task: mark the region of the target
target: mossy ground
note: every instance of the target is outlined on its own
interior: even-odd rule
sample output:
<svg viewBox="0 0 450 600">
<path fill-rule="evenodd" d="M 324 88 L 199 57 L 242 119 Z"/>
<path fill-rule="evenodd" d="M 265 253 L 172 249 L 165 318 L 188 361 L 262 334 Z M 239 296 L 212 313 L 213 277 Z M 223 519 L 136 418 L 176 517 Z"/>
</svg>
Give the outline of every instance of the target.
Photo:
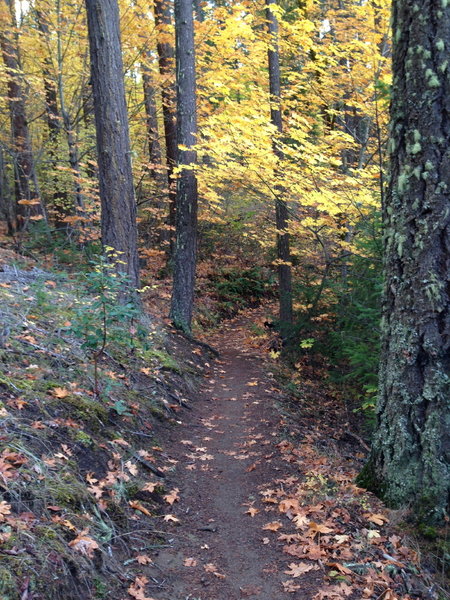
<svg viewBox="0 0 450 600">
<path fill-rule="evenodd" d="M 0 368 L 0 547 L 2 554 L 0 573 L 0 600 L 16 600 L 27 590 L 32 598 L 50 600 L 69 600 L 124 597 L 137 572 L 144 573 L 146 568 L 135 561 L 135 555 L 163 542 L 156 534 L 164 483 L 150 468 L 163 472 L 171 468 L 159 444 L 161 429 L 170 426 L 182 404 L 176 400 L 188 397 L 192 386 L 189 380 L 201 370 L 202 357 L 194 354 L 185 340 L 165 333 L 163 327 L 144 318 L 140 324 L 140 336 L 132 346 L 120 342 L 120 333 L 99 360 L 99 393 L 94 395 L 94 369 L 89 353 L 83 350 L 82 341 L 69 333 L 76 298 L 80 293 L 78 281 L 64 273 L 40 272 L 22 268 L 0 272 L 1 327 Z M 123 340 L 130 338 L 129 323 L 123 323 Z M 84 301 L 91 301 L 86 291 Z"/>
</svg>

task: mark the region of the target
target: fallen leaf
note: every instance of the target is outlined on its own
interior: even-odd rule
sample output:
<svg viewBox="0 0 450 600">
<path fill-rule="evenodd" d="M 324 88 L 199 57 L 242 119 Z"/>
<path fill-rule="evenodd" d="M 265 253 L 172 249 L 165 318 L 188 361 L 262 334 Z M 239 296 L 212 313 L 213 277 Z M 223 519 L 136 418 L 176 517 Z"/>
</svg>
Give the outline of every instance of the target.
<svg viewBox="0 0 450 600">
<path fill-rule="evenodd" d="M 367 513 L 363 515 L 366 519 L 380 526 L 382 526 L 384 523 L 389 521 L 389 520 L 386 516 L 382 514 L 377 514 Z"/>
<path fill-rule="evenodd" d="M 131 501 L 129 501 L 129 503 L 130 507 L 144 514 L 149 517 L 152 516 L 150 511 L 143 506 L 142 504 L 135 500 Z"/>
<path fill-rule="evenodd" d="M 138 555 L 137 557 L 136 555 L 136 560 L 139 564 L 144 565 L 150 564 L 154 562 L 152 560 L 149 556 L 145 555 Z"/>
<path fill-rule="evenodd" d="M 164 521 L 169 522 L 179 523 L 180 522 L 178 518 L 177 519 L 174 515 L 168 514 L 163 517 L 163 519 Z"/>
<path fill-rule="evenodd" d="M 283 572 L 295 578 L 300 576 L 310 571 L 319 569 L 318 565 L 313 565 L 305 563 L 300 563 L 298 564 L 292 563 L 289 565 L 289 569 Z"/>
<path fill-rule="evenodd" d="M 125 465 L 130 473 L 134 476 L 135 476 L 138 474 L 138 470 L 137 465 L 130 460 L 128 460 L 125 464 Z"/>
<path fill-rule="evenodd" d="M 178 494 L 180 489 L 176 488 L 175 489 L 171 491 L 167 494 L 164 497 L 164 498 L 168 504 L 172 505 L 177 501 L 180 499 Z"/>
<path fill-rule="evenodd" d="M 309 523 L 309 528 L 313 533 L 314 535 L 321 534 L 332 533 L 333 531 L 334 530 L 322 524 L 319 524 L 312 521 L 312 522 Z"/>
<path fill-rule="evenodd" d="M 137 576 L 133 584 L 127 590 L 129 595 L 136 600 L 156 600 L 153 598 L 149 597 L 145 595 L 145 587 L 148 582 L 148 578 L 144 576 Z"/>
<path fill-rule="evenodd" d="M 293 519 L 293 521 L 298 528 L 303 528 L 307 526 L 310 522 L 309 520 L 306 516 L 302 514 L 297 514 Z"/>
<path fill-rule="evenodd" d="M 380 533 L 376 530 L 368 530 L 367 533 L 367 537 L 368 539 L 379 538 L 381 537 Z"/>
<path fill-rule="evenodd" d="M 275 521 L 267 524 L 261 529 L 265 530 L 276 531 L 280 529 L 282 527 L 282 523 L 279 521 Z"/>
<path fill-rule="evenodd" d="M 146 491 L 151 493 L 157 488 L 159 484 L 155 482 L 147 482 L 142 489 L 142 491 Z"/>
<path fill-rule="evenodd" d="M 327 566 L 332 567 L 338 570 L 341 574 L 351 575 L 355 574 L 351 570 L 339 563 L 335 562 L 330 562 L 332 563 L 327 563 Z"/>
<path fill-rule="evenodd" d="M 254 507 L 250 507 L 246 512 L 246 514 L 248 514 L 252 517 L 253 517 L 260 512 L 259 509 L 258 509 Z"/>
<path fill-rule="evenodd" d="M 69 395 L 69 391 L 67 389 L 59 387 L 54 387 L 50 394 L 59 399 L 63 399 L 67 397 Z"/>
<path fill-rule="evenodd" d="M 293 593 L 300 589 L 301 586 L 297 584 L 292 580 L 288 580 L 282 583 L 285 592 L 292 593 Z"/>
<path fill-rule="evenodd" d="M 11 505 L 4 501 L 0 501 L 0 522 L 2 522 L 5 520 L 5 516 L 11 513 Z"/>
<path fill-rule="evenodd" d="M 197 564 L 197 560 L 193 558 L 186 558 L 183 563 L 185 567 L 195 567 Z"/>
<path fill-rule="evenodd" d="M 337 544 L 341 544 L 349 540 L 351 536 L 347 535 L 335 535 L 334 538 L 335 539 Z"/>
<path fill-rule="evenodd" d="M 95 550 L 99 548 L 98 543 L 91 537 L 87 535 L 90 530 L 86 529 L 80 532 L 75 539 L 69 542 L 69 546 L 75 550 L 79 552 L 92 558 Z"/>
</svg>

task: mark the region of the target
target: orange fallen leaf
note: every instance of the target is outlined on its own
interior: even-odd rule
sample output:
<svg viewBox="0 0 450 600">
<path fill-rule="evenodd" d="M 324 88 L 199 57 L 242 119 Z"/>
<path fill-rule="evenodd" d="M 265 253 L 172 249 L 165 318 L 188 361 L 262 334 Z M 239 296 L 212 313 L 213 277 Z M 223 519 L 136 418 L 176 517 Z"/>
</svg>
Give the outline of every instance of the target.
<svg viewBox="0 0 450 600">
<path fill-rule="evenodd" d="M 75 539 L 69 542 L 69 546 L 75 550 L 79 552 L 92 558 L 95 550 L 99 548 L 98 544 L 92 537 L 88 536 L 89 529 L 85 529 L 80 532 Z"/>
<path fill-rule="evenodd" d="M 197 560 L 193 558 L 186 558 L 183 563 L 185 567 L 195 567 L 197 564 Z"/>
<path fill-rule="evenodd" d="M 152 559 L 149 556 L 145 555 L 138 555 L 137 557 L 136 555 L 136 560 L 139 564 L 144 565 L 153 563 Z"/>
<path fill-rule="evenodd" d="M 147 509 L 140 503 L 139 502 L 134 500 L 135 501 L 129 501 L 129 503 L 130 507 L 146 515 L 147 516 L 151 516 L 151 512 Z"/>
<path fill-rule="evenodd" d="M 279 503 L 279 511 L 282 513 L 286 513 L 289 511 L 293 511 L 295 512 L 299 510 L 299 501 L 296 499 L 292 498 L 288 498 L 283 500 Z"/>
<path fill-rule="evenodd" d="M 165 495 L 164 498 L 168 504 L 172 505 L 177 501 L 180 499 L 178 494 L 180 489 L 176 488 L 175 488 Z"/>
<path fill-rule="evenodd" d="M 56 387 L 51 390 L 51 395 L 59 399 L 63 399 L 67 397 L 69 395 L 69 391 L 67 389 L 59 387 Z"/>
<path fill-rule="evenodd" d="M 267 524 L 261 529 L 265 530 L 276 531 L 280 529 L 282 527 L 282 523 L 279 521 L 275 521 Z"/>
<path fill-rule="evenodd" d="M 333 531 L 334 530 L 322 524 L 314 523 L 316 522 L 311 521 L 309 524 L 309 528 L 313 533 L 314 535 L 321 534 L 332 533 Z"/>
<path fill-rule="evenodd" d="M 253 517 L 260 512 L 259 509 L 258 509 L 254 507 L 250 507 L 246 512 L 246 514 L 248 514 L 252 517 Z"/>
<path fill-rule="evenodd" d="M 343 574 L 350 575 L 355 574 L 350 569 L 339 563 L 335 562 L 331 562 L 326 564 L 328 565 L 326 566 L 332 567 L 338 571 Z"/>
<path fill-rule="evenodd" d="M 372 522 L 380 526 L 382 526 L 384 523 L 389 521 L 389 520 L 386 516 L 382 514 L 377 514 L 367 513 L 363 515 L 367 520 Z"/>
<path fill-rule="evenodd" d="M 146 491 L 150 493 L 151 493 L 157 488 L 159 484 L 155 482 L 147 482 L 142 489 L 142 491 Z"/>
<path fill-rule="evenodd" d="M 133 584 L 127 590 L 129 595 L 136 600 L 156 600 L 153 598 L 151 598 L 145 595 L 145 587 L 148 582 L 148 578 L 144 576 L 137 576 Z"/>
<path fill-rule="evenodd" d="M 300 563 L 298 564 L 292 563 L 289 565 L 289 569 L 283 572 L 295 578 L 300 576 L 310 571 L 319 569 L 318 565 L 313 565 L 305 563 Z"/>
</svg>

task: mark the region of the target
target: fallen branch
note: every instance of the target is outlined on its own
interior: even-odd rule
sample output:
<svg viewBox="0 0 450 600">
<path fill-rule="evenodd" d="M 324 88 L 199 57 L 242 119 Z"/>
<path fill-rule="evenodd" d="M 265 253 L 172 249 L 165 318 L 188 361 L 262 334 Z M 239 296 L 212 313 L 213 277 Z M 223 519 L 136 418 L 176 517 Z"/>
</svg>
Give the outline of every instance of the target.
<svg viewBox="0 0 450 600">
<path fill-rule="evenodd" d="M 192 336 L 181 331 L 177 330 L 177 333 L 193 344 L 202 347 L 211 353 L 216 357 L 218 358 L 220 357 L 220 353 L 214 348 L 205 342 L 198 340 Z"/>
<path fill-rule="evenodd" d="M 137 454 L 133 455 L 133 457 L 141 464 L 157 476 L 161 478 L 165 478 L 165 474 L 156 467 L 155 467 L 149 462 Z"/>
<path fill-rule="evenodd" d="M 346 435 L 354 439 L 359 442 L 361 446 L 362 446 L 367 450 L 365 451 L 370 452 L 370 448 L 364 441 L 361 437 L 349 431 L 345 431 L 341 439 Z"/>
</svg>

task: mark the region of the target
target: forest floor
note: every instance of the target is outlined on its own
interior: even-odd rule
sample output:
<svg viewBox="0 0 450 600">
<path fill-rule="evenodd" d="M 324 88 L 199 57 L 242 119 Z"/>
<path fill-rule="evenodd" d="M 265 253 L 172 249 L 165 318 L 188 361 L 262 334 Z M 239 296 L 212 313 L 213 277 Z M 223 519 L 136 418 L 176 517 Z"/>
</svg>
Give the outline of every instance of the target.
<svg viewBox="0 0 450 600">
<path fill-rule="evenodd" d="M 256 600 L 413 600 L 445 600 L 444 579 L 438 577 L 444 549 L 431 566 L 404 527 L 408 513 L 388 511 L 377 498 L 354 485 L 355 477 L 364 463 L 368 448 L 358 428 L 359 421 L 344 397 L 327 383 L 326 366 L 319 358 L 300 360 L 291 370 L 270 349 L 278 340 L 262 326 L 274 311 L 270 304 L 241 312 L 236 318 L 224 321 L 203 340 L 220 351 L 217 359 L 203 346 L 183 338 L 164 320 L 169 292 L 166 283 L 151 288 L 147 301 L 149 309 L 139 323 L 140 333 L 126 325 L 114 330 L 99 364 L 100 393 L 95 393 L 92 358 L 72 329 L 80 302 L 94 310 L 96 297 L 77 276 L 47 268 L 43 271 L 0 246 L 0 600 L 236 600 L 247 597 Z"/>
<path fill-rule="evenodd" d="M 347 412 L 338 410 L 335 398 L 319 385 L 305 391 L 302 406 L 293 405 L 277 384 L 266 352 L 253 343 L 248 327 L 261 316 L 255 310 L 250 319 L 238 317 L 207 341 L 220 349 L 220 358 L 210 365 L 193 410 L 168 439 L 167 451 L 176 467 L 170 478 L 173 490 L 166 518 L 170 542 L 155 557 L 143 582 L 152 600 L 236 600 L 249 597 L 255 600 L 373 598 L 388 600 L 416 598 L 438 598 L 437 588 L 419 573 L 419 556 L 388 523 L 399 516 L 388 512 L 378 500 L 354 485 L 354 477 L 364 459 L 364 442 L 351 431 Z"/>
<path fill-rule="evenodd" d="M 273 381 L 273 375 L 265 370 L 260 356 L 243 342 L 245 336 L 244 323 L 239 321 L 211 340 L 221 351 L 221 358 L 212 365 L 196 402 L 194 417 L 182 425 L 169 440 L 168 452 L 179 464 L 173 483 L 179 486 L 180 501 L 173 505 L 173 514 L 180 521 L 174 532 L 174 547 L 159 553 L 155 563 L 155 578 L 160 589 L 151 592 L 154 597 L 166 600 L 191 598 L 231 600 L 247 597 L 257 597 L 261 600 L 273 600 L 290 596 L 282 591 L 282 582 L 289 579 L 283 572 L 283 561 L 272 535 L 277 526 L 264 530 L 269 521 L 263 510 L 255 508 L 265 484 L 296 473 L 283 461 L 279 452 L 274 452 L 278 439 L 277 426 L 280 418 L 274 406 L 280 393 Z M 315 571 L 301 587 L 301 598 L 311 597 L 323 578 Z"/>
</svg>

